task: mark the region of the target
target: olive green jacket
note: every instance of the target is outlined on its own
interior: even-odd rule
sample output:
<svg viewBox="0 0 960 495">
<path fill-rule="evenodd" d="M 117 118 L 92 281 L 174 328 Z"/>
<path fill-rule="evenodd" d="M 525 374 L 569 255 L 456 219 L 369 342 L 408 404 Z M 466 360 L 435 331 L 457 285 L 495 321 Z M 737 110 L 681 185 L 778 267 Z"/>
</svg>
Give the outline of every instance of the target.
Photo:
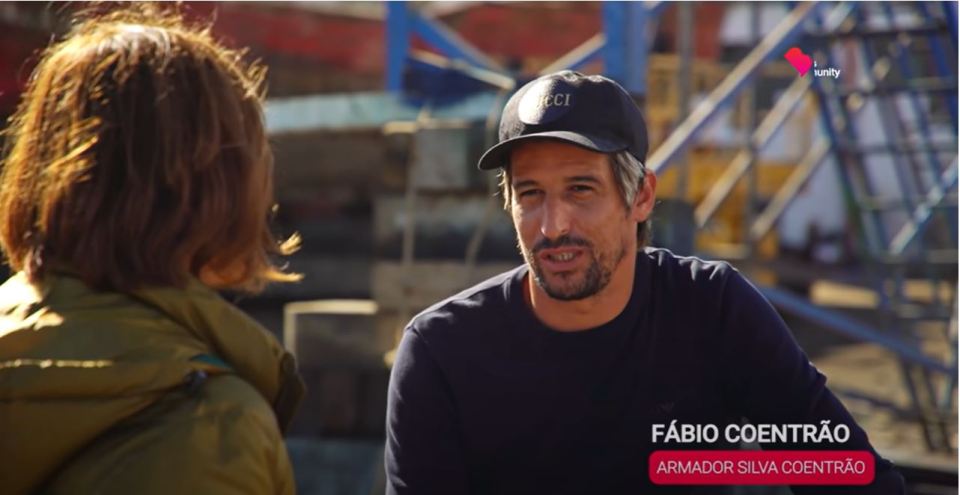
<svg viewBox="0 0 960 495">
<path fill-rule="evenodd" d="M 293 360 L 272 335 L 217 294 L 194 279 L 185 289 L 164 288 L 146 289 L 130 294 L 93 291 L 76 278 L 53 274 L 36 287 L 19 273 L 0 286 L 0 492 L 7 494 L 46 493 L 58 494 L 291 493 L 295 491 L 291 466 L 281 435 L 304 391 Z"/>
</svg>

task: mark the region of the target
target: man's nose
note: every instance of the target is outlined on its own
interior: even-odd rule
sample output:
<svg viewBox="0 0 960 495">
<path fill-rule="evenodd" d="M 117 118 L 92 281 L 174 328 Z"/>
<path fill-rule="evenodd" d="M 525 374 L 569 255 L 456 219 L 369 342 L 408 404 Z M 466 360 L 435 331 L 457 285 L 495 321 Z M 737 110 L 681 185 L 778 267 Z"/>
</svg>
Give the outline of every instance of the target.
<svg viewBox="0 0 960 495">
<path fill-rule="evenodd" d="M 545 203 L 541 224 L 541 234 L 548 239 L 556 239 L 570 232 L 571 222 L 571 213 L 567 205 L 563 202 L 556 199 L 548 198 Z"/>
</svg>

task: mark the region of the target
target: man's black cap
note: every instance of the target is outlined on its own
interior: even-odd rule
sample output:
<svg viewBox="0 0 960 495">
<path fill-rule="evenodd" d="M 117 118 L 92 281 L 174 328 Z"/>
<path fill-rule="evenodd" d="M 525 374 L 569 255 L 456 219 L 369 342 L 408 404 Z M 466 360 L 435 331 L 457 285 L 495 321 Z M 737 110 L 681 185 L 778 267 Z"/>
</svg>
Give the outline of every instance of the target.
<svg viewBox="0 0 960 495">
<path fill-rule="evenodd" d="M 599 152 L 610 153 L 626 150 L 643 164 L 648 150 L 647 129 L 639 108 L 625 89 L 612 80 L 598 75 L 587 76 L 578 72 L 566 70 L 538 78 L 525 85 L 509 99 L 503 111 L 499 129 L 499 143 L 488 150 L 480 159 L 478 166 L 482 171 L 504 166 L 514 145 L 521 141 L 539 138 L 547 138 L 566 142 Z"/>
</svg>

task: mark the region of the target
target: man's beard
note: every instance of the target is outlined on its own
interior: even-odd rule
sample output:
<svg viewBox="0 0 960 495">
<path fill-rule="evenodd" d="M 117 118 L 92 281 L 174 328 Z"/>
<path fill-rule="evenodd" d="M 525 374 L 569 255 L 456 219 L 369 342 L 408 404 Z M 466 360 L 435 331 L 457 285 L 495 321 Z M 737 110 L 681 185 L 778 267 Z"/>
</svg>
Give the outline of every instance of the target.
<svg viewBox="0 0 960 495">
<path fill-rule="evenodd" d="M 592 243 L 584 239 L 564 235 L 555 240 L 543 239 L 534 246 L 532 253 L 523 252 L 524 256 L 533 273 L 533 277 L 538 286 L 552 298 L 565 301 L 570 301 L 586 299 L 598 293 L 608 285 L 611 279 L 614 268 L 618 265 L 625 255 L 626 247 L 621 243 L 617 251 L 608 256 L 603 253 L 596 253 Z M 551 284 L 547 279 L 542 268 L 539 263 L 537 254 L 543 249 L 563 247 L 564 246 L 577 246 L 586 248 L 586 254 L 590 259 L 587 267 L 580 280 L 571 284 Z M 577 276 L 576 272 L 564 275 L 557 274 L 553 277 L 569 280 Z"/>
</svg>

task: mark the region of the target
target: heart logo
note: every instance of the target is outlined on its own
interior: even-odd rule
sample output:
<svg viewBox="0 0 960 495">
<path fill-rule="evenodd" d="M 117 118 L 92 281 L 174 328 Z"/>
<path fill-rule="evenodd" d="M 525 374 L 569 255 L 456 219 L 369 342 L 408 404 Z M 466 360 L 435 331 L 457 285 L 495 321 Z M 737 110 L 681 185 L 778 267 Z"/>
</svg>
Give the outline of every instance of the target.
<svg viewBox="0 0 960 495">
<path fill-rule="evenodd" d="M 797 47 L 794 47 L 787 51 L 784 57 L 798 72 L 801 77 L 805 75 L 812 66 L 812 61 L 811 57 L 805 54 Z"/>
</svg>

